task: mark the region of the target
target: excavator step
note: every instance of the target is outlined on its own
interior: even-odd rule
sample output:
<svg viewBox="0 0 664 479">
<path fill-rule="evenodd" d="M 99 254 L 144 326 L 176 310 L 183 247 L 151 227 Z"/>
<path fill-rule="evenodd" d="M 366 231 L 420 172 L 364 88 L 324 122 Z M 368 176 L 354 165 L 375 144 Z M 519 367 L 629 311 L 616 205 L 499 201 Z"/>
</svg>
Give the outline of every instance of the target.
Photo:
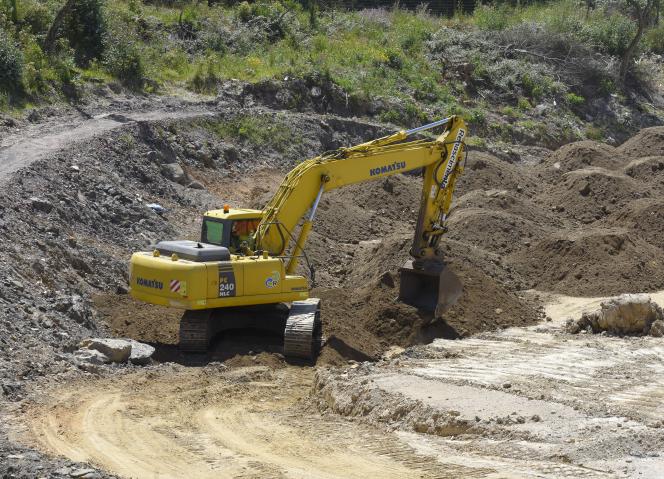
<svg viewBox="0 0 664 479">
<path fill-rule="evenodd" d="M 320 299 L 316 298 L 310 298 L 306 300 L 293 302 L 291 306 L 284 333 L 284 355 L 287 357 L 296 357 L 308 359 L 314 358 L 317 354 L 322 342 L 322 338 L 320 314 Z"/>
</svg>

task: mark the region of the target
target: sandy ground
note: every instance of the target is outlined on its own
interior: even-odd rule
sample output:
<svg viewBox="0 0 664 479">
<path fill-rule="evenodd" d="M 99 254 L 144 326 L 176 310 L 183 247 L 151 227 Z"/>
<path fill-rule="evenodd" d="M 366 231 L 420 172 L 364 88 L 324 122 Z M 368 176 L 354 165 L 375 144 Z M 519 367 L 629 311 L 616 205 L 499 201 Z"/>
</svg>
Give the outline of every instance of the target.
<svg viewBox="0 0 664 479">
<path fill-rule="evenodd" d="M 657 338 L 622 338 L 597 335 L 570 335 L 562 332 L 565 320 L 597 305 L 602 298 L 580 298 L 539 294 L 552 321 L 529 327 L 512 328 L 463 340 L 437 340 L 429 345 L 416 347 L 395 358 L 331 373 L 329 383 L 313 388 L 315 369 L 288 365 L 280 368 L 261 366 L 230 368 L 215 362 L 203 367 L 186 367 L 169 363 L 111 378 L 83 381 L 41 391 L 41 401 L 24 410 L 15 427 L 16 438 L 54 454 L 89 462 L 124 477 L 310 478 L 417 477 L 557 478 L 562 477 L 661 477 L 664 448 L 664 344 Z M 426 430 L 427 421 L 438 415 L 454 419 L 457 429 Z M 424 426 L 408 424 L 403 418 L 418 413 Z M 381 410 L 403 410 L 401 417 L 375 414 Z M 651 295 L 664 305 L 664 292 Z M 382 393 L 380 405 L 373 404 L 377 390 Z M 342 402 L 356 403 L 357 408 L 338 407 Z"/>
<path fill-rule="evenodd" d="M 212 366 L 204 368 L 164 368 L 157 372 L 139 373 L 111 380 L 70 385 L 64 390 L 55 390 L 48 402 L 32 412 L 28 434 L 47 450 L 80 461 L 88 461 L 125 477 L 274 478 L 457 477 L 473 470 L 461 466 L 450 469 L 441 467 L 426 454 L 418 454 L 396 435 L 341 418 L 325 417 L 303 410 L 303 399 L 309 391 L 314 370 L 291 367 L 276 372 L 264 367 L 246 367 L 230 371 Z"/>
</svg>

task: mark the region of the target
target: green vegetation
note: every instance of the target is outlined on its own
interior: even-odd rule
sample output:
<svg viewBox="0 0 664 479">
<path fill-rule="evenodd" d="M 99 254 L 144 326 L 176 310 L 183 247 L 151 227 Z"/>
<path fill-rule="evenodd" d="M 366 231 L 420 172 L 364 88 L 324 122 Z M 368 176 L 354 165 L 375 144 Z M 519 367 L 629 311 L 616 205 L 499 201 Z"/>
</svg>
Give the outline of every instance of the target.
<svg viewBox="0 0 664 479">
<path fill-rule="evenodd" d="M 252 145 L 269 147 L 283 153 L 291 146 L 299 141 L 298 136 L 292 130 L 286 118 L 279 115 L 274 116 L 258 115 L 243 115 L 227 120 L 202 120 L 201 125 L 209 131 L 221 138 L 227 140 L 243 141 Z"/>
<path fill-rule="evenodd" d="M 201 2 L 181 0 L 0 0 L 0 108 L 79 98 L 89 83 L 116 82 L 139 92 L 163 92 L 182 87 L 198 93 L 215 95 L 222 80 L 235 79 L 254 84 L 297 79 L 305 81 L 307 88 L 291 92 L 286 107 L 298 108 L 313 84 L 326 91 L 340 92 L 349 108 L 374 114 L 382 120 L 404 125 L 420 123 L 445 112 L 462 114 L 474 125 L 491 131 L 488 112 L 504 112 L 511 120 L 531 115 L 538 104 L 554 101 L 568 113 L 591 100 L 625 88 L 616 67 L 635 35 L 636 23 L 619 9 L 600 6 L 582 13 L 576 0 L 559 0 L 516 7 L 506 3 L 481 5 L 471 14 L 458 14 L 452 18 L 431 16 L 424 10 L 410 11 L 395 7 L 354 11 L 333 11 L 317 7 L 315 2 L 290 0 L 240 2 L 229 0 Z M 664 53 L 664 26 L 649 28 L 638 45 L 639 52 Z M 632 84 L 639 84 L 638 75 L 648 75 L 648 68 L 632 69 Z"/>
</svg>

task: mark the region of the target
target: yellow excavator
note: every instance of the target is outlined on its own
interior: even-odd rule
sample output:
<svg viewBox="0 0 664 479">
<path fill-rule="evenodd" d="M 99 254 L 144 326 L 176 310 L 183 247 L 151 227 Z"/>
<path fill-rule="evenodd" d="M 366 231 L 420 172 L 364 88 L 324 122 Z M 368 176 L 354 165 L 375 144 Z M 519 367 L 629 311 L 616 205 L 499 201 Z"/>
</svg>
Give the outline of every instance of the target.
<svg viewBox="0 0 664 479">
<path fill-rule="evenodd" d="M 138 300 L 185 310 L 180 326 L 180 350 L 190 352 L 205 352 L 214 334 L 230 329 L 255 329 L 273 331 L 283 335 L 285 356 L 311 358 L 315 356 L 323 340 L 320 317 L 320 300 L 309 296 L 310 285 L 307 278 L 296 273 L 299 259 L 306 257 L 305 246 L 323 193 L 343 186 L 375 180 L 406 172 L 422 170 L 423 182 L 419 212 L 410 254 L 413 258 L 400 269 L 400 301 L 439 315 L 460 297 L 461 285 L 455 275 L 447 269 L 437 248 L 441 235 L 445 233 L 456 179 L 463 170 L 467 129 L 461 117 L 452 117 L 351 147 L 338 149 L 300 163 L 288 173 L 273 197 L 263 210 L 237 209 L 224 205 L 223 209 L 207 211 L 203 217 L 200 241 L 160 241 L 153 251 L 133 253 L 130 264 L 130 294 Z M 440 126 L 444 130 L 435 140 L 407 139 L 414 134 Z"/>
</svg>

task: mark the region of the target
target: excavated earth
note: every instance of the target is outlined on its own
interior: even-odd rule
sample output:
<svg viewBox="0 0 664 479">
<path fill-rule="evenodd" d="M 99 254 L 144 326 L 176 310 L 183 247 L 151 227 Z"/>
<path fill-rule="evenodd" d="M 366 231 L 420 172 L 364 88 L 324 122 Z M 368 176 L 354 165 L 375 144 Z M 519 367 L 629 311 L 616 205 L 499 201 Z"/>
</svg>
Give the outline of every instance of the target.
<svg viewBox="0 0 664 479">
<path fill-rule="evenodd" d="M 316 270 L 315 294 L 322 298 L 326 343 L 315 365 L 286 363 L 277 340 L 247 331 L 218 337 L 209 356 L 193 360 L 176 352 L 179 311 L 137 303 L 127 295 L 127 260 L 132 251 L 145 249 L 160 239 L 197 238 L 200 212 L 225 204 L 262 207 L 285 173 L 300 160 L 323 151 L 375 138 L 394 129 L 367 120 L 270 110 L 230 96 L 216 102 L 144 105 L 137 111 L 104 105 L 104 119 L 72 117 L 71 127 L 82 133 L 79 138 L 49 122 L 27 128 L 2 139 L 0 189 L 0 380 L 1 386 L 0 476 L 14 477 L 358 477 L 658 477 L 664 452 L 662 339 L 569 335 L 563 323 L 608 296 L 647 291 L 662 305 L 664 281 L 664 127 L 647 128 L 617 148 L 587 141 L 567 145 L 555 152 L 519 147 L 508 157 L 471 149 L 458 189 L 443 246 L 451 268 L 465 285 L 461 300 L 439 320 L 397 301 L 398 269 L 407 258 L 421 184 L 417 174 L 398 176 L 329 193 L 322 201 L 307 253 Z M 92 336 L 128 337 L 153 344 L 157 349 L 151 366 L 103 365 L 83 370 L 72 353 L 80 340 Z M 256 117 L 270 135 L 227 127 Z M 151 203 L 159 203 L 166 211 L 154 212 Z"/>
</svg>

